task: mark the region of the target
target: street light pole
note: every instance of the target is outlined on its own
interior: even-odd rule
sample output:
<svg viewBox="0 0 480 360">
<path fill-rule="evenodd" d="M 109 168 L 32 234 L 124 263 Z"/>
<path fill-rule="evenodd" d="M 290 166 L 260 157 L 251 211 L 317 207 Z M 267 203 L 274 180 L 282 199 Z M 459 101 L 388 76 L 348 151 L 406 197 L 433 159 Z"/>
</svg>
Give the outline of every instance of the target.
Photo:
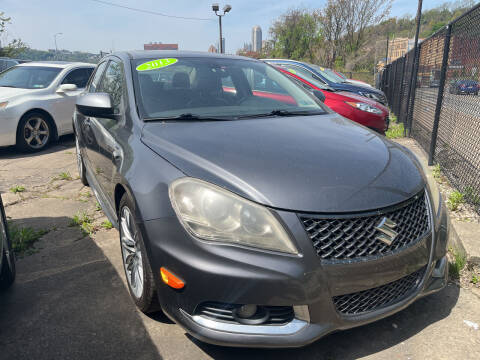
<svg viewBox="0 0 480 360">
<path fill-rule="evenodd" d="M 55 59 L 57 59 L 57 54 L 58 50 L 57 43 L 57 37 L 58 35 L 62 35 L 64 34 L 60 32 L 55 34 L 54 35 L 55 51 Z"/>
<path fill-rule="evenodd" d="M 226 5 L 223 9 L 223 14 L 219 14 L 219 5 L 220 4 L 216 3 L 212 5 L 212 9 L 219 18 L 219 51 L 222 55 L 225 51 L 223 44 L 222 23 L 222 17 L 226 15 L 232 8 L 230 5 Z"/>
</svg>

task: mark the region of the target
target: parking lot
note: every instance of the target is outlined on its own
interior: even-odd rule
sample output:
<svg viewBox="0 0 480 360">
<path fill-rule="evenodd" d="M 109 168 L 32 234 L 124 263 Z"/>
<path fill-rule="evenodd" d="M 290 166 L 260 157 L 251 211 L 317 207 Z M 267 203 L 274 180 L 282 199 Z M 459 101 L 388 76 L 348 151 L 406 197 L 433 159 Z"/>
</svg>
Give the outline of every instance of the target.
<svg viewBox="0 0 480 360">
<path fill-rule="evenodd" d="M 208 345 L 195 340 L 161 314 L 146 316 L 137 311 L 127 291 L 122 265 L 117 230 L 107 230 L 100 225 L 105 219 L 88 187 L 83 187 L 77 177 L 73 136 L 61 138 L 58 144 L 43 152 L 32 155 L 17 154 L 14 149 L 0 149 L 0 190 L 12 225 L 18 227 L 30 227 L 47 233 L 35 244 L 35 253 L 21 257 L 17 263 L 18 274 L 16 283 L 9 291 L 0 295 L 0 349 L 3 359 L 60 359 L 79 358 L 120 359 L 127 358 L 148 359 L 245 359 L 301 359 L 452 359 L 479 359 L 480 331 L 474 324 L 480 324 L 480 298 L 477 294 L 451 284 L 442 292 L 420 300 L 402 312 L 381 321 L 362 327 L 332 334 L 305 348 L 284 350 L 233 349 Z M 71 226 L 72 219 L 77 213 L 87 213 L 95 231 L 87 236 L 76 226 Z M 14 195 L 8 190 L 14 185 L 23 185 L 26 191 Z"/>
</svg>

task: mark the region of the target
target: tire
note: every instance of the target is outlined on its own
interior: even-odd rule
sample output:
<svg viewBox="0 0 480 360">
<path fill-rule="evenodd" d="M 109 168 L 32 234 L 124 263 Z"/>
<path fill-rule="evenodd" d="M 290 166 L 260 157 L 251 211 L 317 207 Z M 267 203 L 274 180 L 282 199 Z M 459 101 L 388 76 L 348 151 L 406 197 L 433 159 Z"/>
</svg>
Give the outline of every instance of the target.
<svg viewBox="0 0 480 360">
<path fill-rule="evenodd" d="M 11 286 L 15 279 L 16 273 L 15 261 L 15 257 L 8 234 L 6 218 L 1 201 L 0 202 L 0 222 L 1 220 L 0 229 L 0 241 L 4 241 L 4 249 L 2 255 L 2 267 L 0 270 L 0 290 L 4 290 Z"/>
<path fill-rule="evenodd" d="M 78 170 L 79 176 L 81 181 L 84 186 L 89 186 L 88 181 L 86 177 L 86 171 L 82 155 L 80 149 L 78 138 L 79 137 L 75 136 L 76 152 L 76 157 Z"/>
<path fill-rule="evenodd" d="M 130 294 L 138 309 L 144 313 L 149 313 L 157 311 L 160 309 L 157 296 L 157 292 L 153 273 L 149 262 L 141 232 L 137 227 L 133 202 L 125 193 L 120 201 L 119 214 L 120 246 L 122 254 L 122 260 Z M 139 262 L 138 254 L 140 257 L 141 270 L 138 266 Z M 133 239 L 134 243 L 130 242 L 129 239 Z M 132 257 L 128 261 L 128 255 Z M 141 282 L 141 288 L 138 286 Z M 139 278 L 140 274 L 142 278 Z"/>
<path fill-rule="evenodd" d="M 29 152 L 40 151 L 48 147 L 54 135 L 54 130 L 51 121 L 44 114 L 36 112 L 31 112 L 22 117 L 17 128 L 17 134 L 16 145 L 22 152 Z"/>
</svg>

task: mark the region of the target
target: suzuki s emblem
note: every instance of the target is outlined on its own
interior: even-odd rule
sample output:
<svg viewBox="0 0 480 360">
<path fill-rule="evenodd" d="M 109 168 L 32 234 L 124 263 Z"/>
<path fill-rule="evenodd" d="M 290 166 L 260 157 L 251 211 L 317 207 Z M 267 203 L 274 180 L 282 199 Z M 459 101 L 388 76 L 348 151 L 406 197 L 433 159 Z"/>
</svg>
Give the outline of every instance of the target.
<svg viewBox="0 0 480 360">
<path fill-rule="evenodd" d="M 383 233 L 376 237 L 377 240 L 381 241 L 389 246 L 391 245 L 398 235 L 398 233 L 394 230 L 397 225 L 397 224 L 388 218 L 387 217 L 383 217 L 376 227 L 374 228 L 378 230 Z"/>
</svg>

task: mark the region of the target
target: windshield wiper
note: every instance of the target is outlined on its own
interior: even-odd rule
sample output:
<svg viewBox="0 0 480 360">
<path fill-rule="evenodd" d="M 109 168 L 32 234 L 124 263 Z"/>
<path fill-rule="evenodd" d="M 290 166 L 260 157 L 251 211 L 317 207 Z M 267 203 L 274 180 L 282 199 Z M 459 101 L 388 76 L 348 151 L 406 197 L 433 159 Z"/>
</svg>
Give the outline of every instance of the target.
<svg viewBox="0 0 480 360">
<path fill-rule="evenodd" d="M 296 116 L 311 116 L 315 115 L 324 114 L 324 111 L 317 111 L 299 110 L 293 111 L 287 110 L 277 109 L 267 113 L 256 114 L 240 116 L 237 118 L 257 118 L 275 116 L 283 117 Z"/>
<path fill-rule="evenodd" d="M 16 88 L 18 87 L 11 85 L 10 85 L 0 85 L 0 87 Z"/>
<path fill-rule="evenodd" d="M 177 120 L 184 121 L 220 121 L 233 120 L 230 118 L 225 118 L 209 116 L 201 116 L 190 113 L 185 113 L 183 114 L 182 114 L 170 117 L 160 117 L 148 118 L 144 118 L 144 121 L 148 122 L 151 121 L 179 121 Z"/>
</svg>

